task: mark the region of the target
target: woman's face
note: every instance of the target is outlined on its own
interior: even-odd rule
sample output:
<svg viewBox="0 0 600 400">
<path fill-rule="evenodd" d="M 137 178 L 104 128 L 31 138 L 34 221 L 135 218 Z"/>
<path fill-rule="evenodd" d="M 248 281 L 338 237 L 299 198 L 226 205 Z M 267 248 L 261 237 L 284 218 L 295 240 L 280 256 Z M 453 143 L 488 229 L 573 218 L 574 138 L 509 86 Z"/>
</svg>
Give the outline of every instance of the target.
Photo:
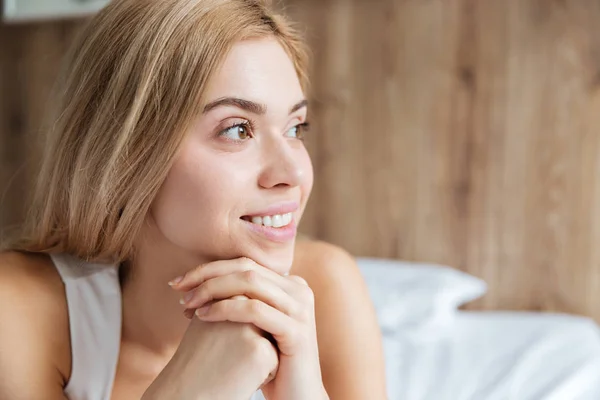
<svg viewBox="0 0 600 400">
<path fill-rule="evenodd" d="M 208 261 L 245 256 L 280 273 L 286 273 L 291 266 L 297 225 L 302 215 L 313 184 L 313 173 L 310 159 L 302 140 L 307 111 L 303 92 L 293 64 L 284 50 L 273 37 L 239 42 L 234 46 L 221 67 L 209 83 L 206 94 L 207 105 L 187 135 L 171 170 L 152 207 L 151 216 L 161 238 L 185 252 Z"/>
</svg>

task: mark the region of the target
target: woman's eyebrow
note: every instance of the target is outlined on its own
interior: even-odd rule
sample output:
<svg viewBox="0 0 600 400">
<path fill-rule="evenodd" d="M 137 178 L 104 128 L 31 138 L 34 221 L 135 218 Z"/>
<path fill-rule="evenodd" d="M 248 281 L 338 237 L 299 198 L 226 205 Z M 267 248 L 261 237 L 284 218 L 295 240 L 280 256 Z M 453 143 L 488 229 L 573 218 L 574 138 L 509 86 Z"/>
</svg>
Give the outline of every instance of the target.
<svg viewBox="0 0 600 400">
<path fill-rule="evenodd" d="M 260 115 L 264 115 L 267 111 L 267 106 L 263 104 L 251 101 L 238 98 L 230 97 L 218 99 L 209 103 L 204 107 L 203 114 L 205 114 L 218 107 L 225 106 L 231 106 L 245 110 L 254 114 Z M 289 113 L 291 114 L 308 105 L 308 101 L 304 99 L 298 103 L 292 106 Z"/>
<path fill-rule="evenodd" d="M 290 110 L 289 114 L 291 114 L 295 112 L 304 107 L 307 107 L 308 103 L 309 102 L 305 99 L 301 101 L 293 106 Z"/>
</svg>

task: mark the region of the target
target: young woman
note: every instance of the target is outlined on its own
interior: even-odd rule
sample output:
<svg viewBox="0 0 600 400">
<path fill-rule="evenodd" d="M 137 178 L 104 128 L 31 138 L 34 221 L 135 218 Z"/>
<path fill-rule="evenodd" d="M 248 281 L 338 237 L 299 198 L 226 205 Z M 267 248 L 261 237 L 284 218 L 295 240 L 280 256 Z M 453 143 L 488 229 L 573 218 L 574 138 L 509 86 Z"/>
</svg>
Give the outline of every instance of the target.
<svg viewBox="0 0 600 400">
<path fill-rule="evenodd" d="M 310 194 L 313 178 L 310 160 L 302 141 L 307 129 L 307 63 L 304 45 L 285 19 L 273 13 L 265 0 L 115 0 L 91 20 L 74 46 L 54 101 L 56 108 L 30 213 L 23 233 L 0 254 L 0 398 L 13 400 L 204 399 L 246 400 L 255 395 L 277 400 L 376 400 L 385 398 L 384 370 L 380 335 L 365 285 L 351 256 L 330 244 L 296 239 L 296 229 Z"/>
</svg>

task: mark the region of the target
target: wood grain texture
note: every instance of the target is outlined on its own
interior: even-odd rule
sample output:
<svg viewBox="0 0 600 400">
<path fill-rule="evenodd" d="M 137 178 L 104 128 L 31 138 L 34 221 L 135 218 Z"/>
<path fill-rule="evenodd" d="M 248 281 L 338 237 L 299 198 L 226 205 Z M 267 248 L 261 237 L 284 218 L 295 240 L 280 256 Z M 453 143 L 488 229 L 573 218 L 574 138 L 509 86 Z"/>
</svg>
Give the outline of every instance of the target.
<svg viewBox="0 0 600 400">
<path fill-rule="evenodd" d="M 600 3 L 596 1 L 491 0 L 315 1 L 291 1 L 288 9 L 305 25 L 314 51 L 312 116 L 316 126 L 310 143 L 317 179 L 313 197 L 302 230 L 342 246 L 358 255 L 388 257 L 448 264 L 485 279 L 491 287 L 488 294 L 471 308 L 549 310 L 591 315 L 600 321 L 600 146 Z"/>
<path fill-rule="evenodd" d="M 354 254 L 444 263 L 485 279 L 491 287 L 488 294 L 470 308 L 548 310 L 590 315 L 600 322 L 600 22 L 600 1 L 586 0 L 287 0 L 283 5 L 305 30 L 313 51 L 312 129 L 308 143 L 315 166 L 316 180 L 312 198 L 301 228 L 304 233 L 341 245 Z M 23 212 L 22 200 L 32 180 L 32 168 L 41 150 L 38 141 L 42 113 L 59 61 L 78 23 L 59 22 L 0 28 L 0 230 L 18 221 Z"/>
<path fill-rule="evenodd" d="M 47 104 L 51 101 L 50 92 L 61 65 L 61 61 L 79 24 L 78 22 L 55 22 L 51 23 L 16 25 L 0 25 L 0 235 L 19 222 L 25 211 L 24 206 L 36 172 L 43 141 L 43 130 L 42 123 Z"/>
</svg>

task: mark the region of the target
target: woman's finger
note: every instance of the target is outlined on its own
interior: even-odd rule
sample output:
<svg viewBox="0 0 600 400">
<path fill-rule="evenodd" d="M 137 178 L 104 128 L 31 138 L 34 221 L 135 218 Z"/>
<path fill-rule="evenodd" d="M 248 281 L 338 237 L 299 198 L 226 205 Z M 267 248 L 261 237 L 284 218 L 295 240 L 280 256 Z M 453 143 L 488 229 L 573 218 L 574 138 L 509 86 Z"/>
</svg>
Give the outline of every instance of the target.
<svg viewBox="0 0 600 400">
<path fill-rule="evenodd" d="M 251 299 L 257 299 L 271 306 L 292 317 L 300 316 L 299 306 L 296 300 L 283 290 L 269 277 L 267 277 L 254 270 L 248 270 L 244 271 L 210 279 L 204 282 L 194 290 L 187 293 L 181 299 L 182 304 L 188 309 L 193 309 L 201 307 L 212 301 L 226 299 L 238 295 L 246 296 Z"/>
<path fill-rule="evenodd" d="M 207 280 L 237 272 L 242 272 L 252 270 L 257 272 L 266 277 L 270 278 L 276 283 L 285 291 L 290 293 L 293 288 L 290 283 L 287 276 L 283 276 L 259 264 L 248 258 L 243 257 L 233 260 L 223 260 L 201 265 L 191 270 L 176 283 L 175 280 L 169 283 L 175 290 L 182 291 L 189 291 L 200 285 Z"/>
<path fill-rule="evenodd" d="M 174 289 L 182 291 L 187 291 L 197 286 L 205 280 L 215 277 L 235 272 L 237 271 L 250 269 L 256 263 L 248 258 L 244 257 L 232 260 L 222 260 L 200 265 L 187 272 L 186 274 L 170 281 L 169 284 Z"/>
<path fill-rule="evenodd" d="M 191 320 L 194 316 L 196 309 L 190 308 L 184 310 L 184 315 L 186 318 Z M 231 297 L 231 299 L 247 300 L 250 299 L 246 296 L 242 295 L 236 295 Z M 212 301 L 207 303 L 207 305 L 213 304 L 216 301 Z"/>
<path fill-rule="evenodd" d="M 298 322 L 271 306 L 257 299 L 242 300 L 226 299 L 214 303 L 196 310 L 196 316 L 203 321 L 229 321 L 243 323 L 251 323 L 257 327 L 271 334 L 277 343 L 277 346 L 284 355 L 292 356 L 296 350 L 305 348 L 304 343 L 308 338 L 301 337 L 304 330 L 298 327 Z"/>
</svg>

